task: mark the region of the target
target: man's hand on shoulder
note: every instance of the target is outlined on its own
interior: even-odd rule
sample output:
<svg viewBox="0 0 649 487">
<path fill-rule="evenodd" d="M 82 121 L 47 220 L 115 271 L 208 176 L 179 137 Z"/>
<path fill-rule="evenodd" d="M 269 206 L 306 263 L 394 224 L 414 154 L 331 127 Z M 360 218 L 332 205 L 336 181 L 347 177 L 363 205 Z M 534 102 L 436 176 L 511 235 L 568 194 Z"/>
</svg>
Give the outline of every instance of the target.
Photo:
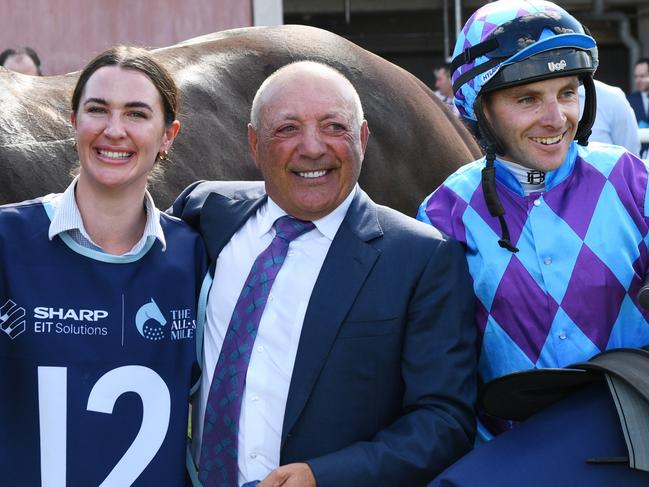
<svg viewBox="0 0 649 487">
<path fill-rule="evenodd" d="M 279 467 L 271 472 L 257 487 L 316 487 L 316 480 L 308 464 L 304 463 L 294 463 Z"/>
</svg>

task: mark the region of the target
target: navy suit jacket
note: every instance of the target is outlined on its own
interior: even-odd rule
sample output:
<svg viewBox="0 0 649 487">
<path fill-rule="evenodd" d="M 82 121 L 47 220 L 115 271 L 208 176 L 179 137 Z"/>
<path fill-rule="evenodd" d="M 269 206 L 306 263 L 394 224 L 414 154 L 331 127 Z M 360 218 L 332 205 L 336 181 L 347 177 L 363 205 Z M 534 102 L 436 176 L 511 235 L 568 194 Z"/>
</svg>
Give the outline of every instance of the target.
<svg viewBox="0 0 649 487">
<path fill-rule="evenodd" d="M 308 462 L 320 487 L 421 486 L 471 448 L 475 431 L 474 406 L 476 387 L 476 333 L 473 321 L 473 295 L 463 250 L 457 242 L 443 237 L 438 231 L 394 210 L 374 204 L 365 193 L 359 189 L 331 245 L 314 287 L 304 321 L 286 405 L 281 442 L 280 463 Z M 202 232 L 213 261 L 232 236 L 267 199 L 261 183 L 221 182 L 199 182 L 184 190 L 171 209 Z"/>
<path fill-rule="evenodd" d="M 638 122 L 642 121 L 649 122 L 649 114 L 646 113 L 641 94 L 641 93 L 637 91 L 632 93 L 627 97 L 630 104 L 635 114 L 636 118 Z"/>
<path fill-rule="evenodd" d="M 649 114 L 647 114 L 644 105 L 641 93 L 637 91 L 632 93 L 627 97 L 630 104 L 635 114 L 638 125 L 642 121 L 649 123 Z M 643 159 L 649 157 L 647 151 L 649 148 L 649 143 L 641 143 L 640 155 Z"/>
</svg>

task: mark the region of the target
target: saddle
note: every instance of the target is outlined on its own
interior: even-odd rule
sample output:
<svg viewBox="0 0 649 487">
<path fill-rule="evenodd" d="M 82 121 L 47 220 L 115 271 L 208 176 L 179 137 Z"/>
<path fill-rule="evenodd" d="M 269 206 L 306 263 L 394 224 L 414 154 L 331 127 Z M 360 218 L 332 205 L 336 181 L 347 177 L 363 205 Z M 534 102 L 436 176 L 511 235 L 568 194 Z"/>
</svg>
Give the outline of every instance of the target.
<svg viewBox="0 0 649 487">
<path fill-rule="evenodd" d="M 582 388 L 599 381 L 606 382 L 619 417 L 628 452 L 628 457 L 600 458 L 586 460 L 590 463 L 609 463 L 628 462 L 629 467 L 649 472 L 649 346 L 641 349 L 623 348 L 610 350 L 599 354 L 584 362 L 576 363 L 564 368 L 537 369 L 513 373 L 498 378 L 486 384 L 481 391 L 479 397 L 480 407 L 490 415 L 507 420 L 522 421 Z"/>
</svg>

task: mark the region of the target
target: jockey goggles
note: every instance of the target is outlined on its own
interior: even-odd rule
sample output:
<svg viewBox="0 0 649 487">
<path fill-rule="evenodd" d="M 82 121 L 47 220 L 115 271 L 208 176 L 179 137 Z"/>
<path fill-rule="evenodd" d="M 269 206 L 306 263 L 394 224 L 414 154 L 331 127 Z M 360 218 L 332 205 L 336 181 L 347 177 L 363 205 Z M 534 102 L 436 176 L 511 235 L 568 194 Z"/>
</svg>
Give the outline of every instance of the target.
<svg viewBox="0 0 649 487">
<path fill-rule="evenodd" d="M 564 47 L 574 47 L 580 49 L 593 49 L 596 45 L 595 41 L 589 36 L 585 34 L 582 25 L 572 17 L 563 15 L 558 12 L 540 12 L 515 18 L 497 27 L 485 41 L 467 48 L 453 59 L 451 63 L 451 74 L 463 65 L 468 64 L 482 56 L 486 56 L 489 60 L 460 75 L 453 84 L 453 89 L 455 93 L 464 83 L 478 75 L 498 66 L 506 60 L 507 64 L 514 63 L 542 51 Z M 544 36 L 544 30 L 551 35 L 539 42 Z M 534 49 L 536 43 L 542 44 Z"/>
</svg>

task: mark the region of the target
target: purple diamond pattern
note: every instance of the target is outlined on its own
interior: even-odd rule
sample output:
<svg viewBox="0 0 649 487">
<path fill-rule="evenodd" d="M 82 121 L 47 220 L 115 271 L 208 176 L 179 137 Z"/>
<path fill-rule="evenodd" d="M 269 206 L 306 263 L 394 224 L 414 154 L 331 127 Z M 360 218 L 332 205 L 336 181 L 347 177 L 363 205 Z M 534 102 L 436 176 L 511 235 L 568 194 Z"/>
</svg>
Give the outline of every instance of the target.
<svg viewBox="0 0 649 487">
<path fill-rule="evenodd" d="M 510 192 L 500 181 L 496 180 L 496 184 L 501 203 L 503 207 L 512 242 L 516 243 L 520 237 L 524 226 L 527 220 L 527 207 L 526 202 Z M 470 205 L 490 227 L 496 235 L 500 235 L 501 230 L 498 218 L 491 216 L 486 204 L 481 184 L 474 193 L 470 201 Z"/>
<path fill-rule="evenodd" d="M 466 236 L 464 226 L 461 218 L 468 206 L 466 202 L 453 191 L 443 185 L 436 191 L 435 198 L 430 198 L 426 208 L 426 213 L 432 221 L 434 219 L 436 223 L 435 227 L 442 232 L 449 235 L 454 235 L 456 239 L 462 242 L 466 242 Z M 449 218 L 449 215 L 454 215 L 454 218 Z"/>
<path fill-rule="evenodd" d="M 253 264 L 234 309 L 216 366 L 210 389 L 206 408 L 200 456 L 200 468 L 199 477 L 204 487 L 230 487 L 238 485 L 238 426 L 246 374 L 259 323 L 274 281 L 286 257 L 290 242 L 315 227 L 313 223 L 301 221 L 285 215 L 275 222 L 276 234 L 269 246 L 257 257 Z"/>
<path fill-rule="evenodd" d="M 482 34 L 481 36 L 481 40 L 485 40 L 498 26 L 498 24 L 496 24 L 485 21 L 483 24 Z"/>
<path fill-rule="evenodd" d="M 609 180 L 615 189 L 622 203 L 638 229 L 646 229 L 642 234 L 643 238 L 647 234 L 646 230 L 647 226 L 644 217 L 644 201 L 637 195 L 644 195 L 648 178 L 646 168 L 643 172 L 638 171 L 631 160 L 629 155 L 625 153 L 620 159 L 613 169 L 609 176 Z"/>
<path fill-rule="evenodd" d="M 448 191 L 455 192 L 471 206 L 458 215 L 460 207 L 448 209 L 444 219 L 453 222 L 451 236 L 469 236 L 469 229 L 455 228 L 458 221 L 474 224 L 477 217 L 485 221 L 471 228 L 467 254 L 483 257 L 468 259 L 479 300 L 475 310 L 476 325 L 482 340 L 481 347 L 489 347 L 488 353 L 484 350 L 479 372 L 492 378 L 511 371 L 512 356 L 538 364 L 543 357 L 550 357 L 563 364 L 587 359 L 594 351 L 619 346 L 634 347 L 647 345 L 649 312 L 641 308 L 637 300 L 637 294 L 649 270 L 649 217 L 645 216 L 649 175 L 646 165 L 621 149 L 594 146 L 585 148 L 575 146 L 574 161 L 568 161 L 570 170 L 544 192 L 541 200 L 536 205 L 533 197 L 523 197 L 507 189 L 506 184 L 498 180 L 497 187 L 515 243 L 526 252 L 524 262 L 529 266 L 530 274 L 524 269 L 517 253 L 507 260 L 494 260 L 494 236 L 499 230 L 498 222 L 488 214 L 481 186 L 476 183 L 485 160 L 476 161 L 446 181 Z M 531 214 L 545 238 L 539 239 L 524 226 Z M 447 193 L 442 204 L 429 197 L 428 205 L 447 205 L 454 200 Z M 552 237 L 559 226 L 570 235 L 569 239 Z M 434 226 L 443 217 L 430 218 Z M 550 289 L 561 303 L 552 300 Z"/>
<path fill-rule="evenodd" d="M 645 310 L 638 302 L 638 292 L 643 285 L 645 276 L 642 270 L 649 268 L 649 251 L 644 240 L 638 245 L 639 256 L 633 264 L 633 268 L 635 272 L 634 276 L 628 290 L 628 294 L 631 299 L 640 312 L 644 315 L 645 320 L 649 321 L 649 310 Z"/>
<path fill-rule="evenodd" d="M 622 302 L 626 293 L 624 288 L 611 271 L 585 244 L 578 257 L 561 305 L 562 308 L 574 322 L 584 333 L 600 350 L 604 350 L 608 341 L 610 333 L 619 313 Z M 587 291 L 594 286 L 599 287 L 606 290 L 607 299 L 591 299 Z"/>
<path fill-rule="evenodd" d="M 545 342 L 553 320 L 559 305 L 547 294 L 539 286 L 517 258 L 513 257 L 504 273 L 495 296 L 491 311 L 491 315 L 499 325 L 516 343 L 532 362 L 537 362 L 541 350 Z M 518 290 L 516 303 L 511 300 L 513 287 Z"/>
<path fill-rule="evenodd" d="M 578 158 L 572 174 L 550 191 L 544 193 L 544 199 L 551 209 L 567 223 L 581 239 L 584 239 L 603 188 L 607 179 L 598 171 Z M 580 192 L 571 191 L 567 187 L 578 187 L 588 189 Z"/>
</svg>

